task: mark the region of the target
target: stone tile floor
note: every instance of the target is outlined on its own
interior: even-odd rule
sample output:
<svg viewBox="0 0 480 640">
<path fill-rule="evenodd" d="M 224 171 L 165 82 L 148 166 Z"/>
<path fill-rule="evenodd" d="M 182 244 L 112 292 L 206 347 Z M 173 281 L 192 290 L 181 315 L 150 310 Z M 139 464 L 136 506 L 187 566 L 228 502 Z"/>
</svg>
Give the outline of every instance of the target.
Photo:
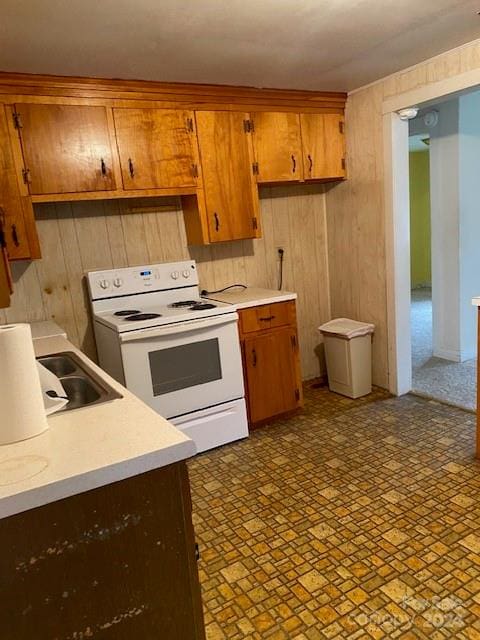
<svg viewBox="0 0 480 640">
<path fill-rule="evenodd" d="M 311 640 L 333 638 L 480 639 L 480 464 L 473 457 L 475 415 L 411 395 L 395 399 L 378 390 L 363 400 L 351 401 L 322 389 L 307 389 L 304 413 L 253 432 L 250 438 L 198 456 L 189 463 L 196 533 L 201 550 L 200 571 L 208 640 L 227 639 Z"/>
</svg>

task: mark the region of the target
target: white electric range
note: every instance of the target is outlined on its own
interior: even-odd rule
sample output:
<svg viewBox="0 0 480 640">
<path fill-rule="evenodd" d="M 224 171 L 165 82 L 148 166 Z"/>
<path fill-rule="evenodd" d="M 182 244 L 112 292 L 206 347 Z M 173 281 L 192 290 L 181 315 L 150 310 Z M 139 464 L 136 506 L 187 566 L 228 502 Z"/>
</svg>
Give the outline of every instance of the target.
<svg viewBox="0 0 480 640">
<path fill-rule="evenodd" d="M 193 439 L 199 452 L 248 436 L 241 355 L 238 332 L 238 316 L 235 306 L 200 298 L 198 275 L 194 261 L 179 262 L 91 272 L 87 274 L 96 340 L 100 366 L 154 409 Z"/>
</svg>

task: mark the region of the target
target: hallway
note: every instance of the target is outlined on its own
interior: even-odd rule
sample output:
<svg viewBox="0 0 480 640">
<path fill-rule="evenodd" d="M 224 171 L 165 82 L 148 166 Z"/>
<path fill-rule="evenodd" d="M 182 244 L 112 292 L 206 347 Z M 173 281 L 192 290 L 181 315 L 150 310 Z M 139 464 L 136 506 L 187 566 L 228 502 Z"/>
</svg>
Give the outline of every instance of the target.
<svg viewBox="0 0 480 640">
<path fill-rule="evenodd" d="M 439 358 L 433 357 L 432 338 L 432 312 L 431 289 L 412 289 L 411 316 L 412 354 L 412 389 L 416 394 L 442 401 L 452 405 L 467 409 L 474 410 L 476 402 L 476 360 L 474 359 L 459 363 Z"/>
</svg>

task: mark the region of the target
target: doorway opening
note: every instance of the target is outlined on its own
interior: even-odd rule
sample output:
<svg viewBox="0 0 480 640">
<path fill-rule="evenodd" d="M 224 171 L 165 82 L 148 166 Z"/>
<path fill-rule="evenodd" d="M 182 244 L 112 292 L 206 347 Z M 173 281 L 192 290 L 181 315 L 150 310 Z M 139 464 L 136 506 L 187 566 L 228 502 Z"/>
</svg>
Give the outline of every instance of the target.
<svg viewBox="0 0 480 640">
<path fill-rule="evenodd" d="M 480 154 L 480 124 L 476 115 L 480 109 L 480 91 L 471 91 L 420 110 L 416 118 L 409 121 L 410 284 L 411 290 L 410 315 L 412 376 L 411 386 L 414 393 L 468 409 L 475 409 L 476 399 L 476 310 L 471 304 L 471 299 L 480 294 L 480 254 L 474 240 L 480 231 L 480 220 L 478 204 L 480 200 L 480 186 L 471 165 Z"/>
</svg>

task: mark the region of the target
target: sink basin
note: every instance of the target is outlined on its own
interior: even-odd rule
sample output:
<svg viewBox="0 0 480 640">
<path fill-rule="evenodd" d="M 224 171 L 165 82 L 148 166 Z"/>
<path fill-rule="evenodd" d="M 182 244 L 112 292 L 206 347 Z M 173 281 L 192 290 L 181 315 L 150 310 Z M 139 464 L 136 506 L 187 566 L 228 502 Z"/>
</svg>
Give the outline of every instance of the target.
<svg viewBox="0 0 480 640">
<path fill-rule="evenodd" d="M 42 357 L 39 360 L 44 367 L 45 367 L 55 375 L 60 378 L 67 375 L 72 374 L 76 371 L 77 367 L 70 357 L 65 355 L 57 355 L 55 356 Z"/>
<path fill-rule="evenodd" d="M 69 400 L 67 406 L 68 409 L 78 408 L 95 402 L 100 399 L 101 395 L 99 391 L 93 386 L 87 378 L 78 376 L 70 376 L 68 377 L 60 377 L 60 382 L 61 382 Z"/>
<path fill-rule="evenodd" d="M 74 352 L 64 352 L 36 358 L 39 362 L 59 378 L 68 399 L 66 406 L 58 412 L 72 410 L 105 402 L 122 396 L 106 382 L 95 372 L 88 367 Z"/>
</svg>

